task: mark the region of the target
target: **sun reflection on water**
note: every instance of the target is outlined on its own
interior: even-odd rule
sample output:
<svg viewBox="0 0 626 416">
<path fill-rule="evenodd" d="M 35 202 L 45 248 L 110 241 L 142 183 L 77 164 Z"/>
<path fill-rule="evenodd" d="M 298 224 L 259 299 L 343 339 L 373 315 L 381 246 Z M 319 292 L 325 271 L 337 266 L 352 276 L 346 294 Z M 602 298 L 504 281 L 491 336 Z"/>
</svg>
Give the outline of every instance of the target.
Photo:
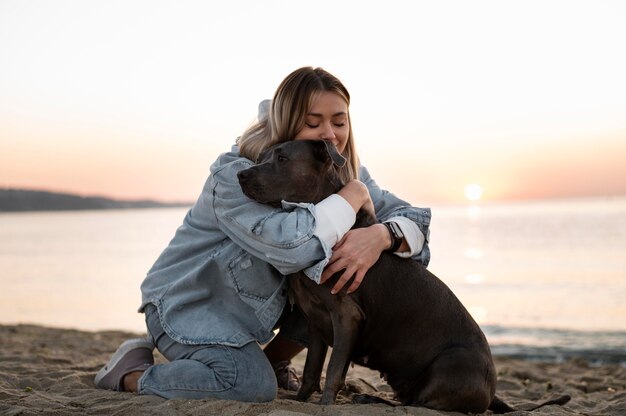
<svg viewBox="0 0 626 416">
<path fill-rule="evenodd" d="M 472 204 L 467 207 L 467 216 L 471 221 L 475 221 L 479 219 L 480 217 L 481 212 L 481 208 L 480 206 L 475 204 Z"/>
<path fill-rule="evenodd" d="M 484 275 L 479 273 L 472 273 L 465 276 L 464 279 L 466 283 L 476 285 L 483 283 L 485 279 Z"/>
</svg>

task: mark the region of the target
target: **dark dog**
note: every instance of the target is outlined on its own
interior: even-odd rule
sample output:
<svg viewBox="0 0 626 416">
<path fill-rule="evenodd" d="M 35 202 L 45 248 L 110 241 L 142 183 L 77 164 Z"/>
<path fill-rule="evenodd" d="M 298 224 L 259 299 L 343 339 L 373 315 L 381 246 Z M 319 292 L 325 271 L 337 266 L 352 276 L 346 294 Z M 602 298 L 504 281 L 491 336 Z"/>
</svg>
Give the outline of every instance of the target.
<svg viewBox="0 0 626 416">
<path fill-rule="evenodd" d="M 488 408 L 496 412 L 514 411 L 495 396 L 496 374 L 489 346 L 482 331 L 461 303 L 444 283 L 417 262 L 383 252 L 375 265 L 370 268 L 358 290 L 347 296 L 345 290 L 334 296 L 329 291 L 342 273 L 337 273 L 323 285 L 318 285 L 301 272 L 289 276 L 290 296 L 304 314 L 309 325 L 310 341 L 303 376 L 302 386 L 297 395 L 298 400 L 307 400 L 314 391 L 319 391 L 321 374 L 328 346 L 333 347 L 321 400 L 321 404 L 332 404 L 343 385 L 350 361 L 381 372 L 402 404 L 420 406 L 442 410 L 481 413 Z M 335 168 L 346 161 L 328 141 L 289 141 L 262 152 L 257 166 L 239 172 L 239 181 L 245 194 L 256 201 L 279 206 L 282 200 L 317 203 L 343 186 Z M 375 220 L 362 211 L 357 216 L 356 228 L 374 224 Z M 569 395 L 541 404 L 563 404 L 569 400 Z M 360 402 L 377 399 L 362 397 Z"/>
</svg>

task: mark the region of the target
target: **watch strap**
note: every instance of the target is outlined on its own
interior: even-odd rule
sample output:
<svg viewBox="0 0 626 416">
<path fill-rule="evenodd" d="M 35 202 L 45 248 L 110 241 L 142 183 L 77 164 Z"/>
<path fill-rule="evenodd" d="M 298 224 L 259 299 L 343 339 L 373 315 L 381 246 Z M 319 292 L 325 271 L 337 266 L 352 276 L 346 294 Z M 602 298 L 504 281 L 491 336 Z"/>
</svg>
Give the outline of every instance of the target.
<svg viewBox="0 0 626 416">
<path fill-rule="evenodd" d="M 396 230 L 400 228 L 396 223 L 388 222 L 384 222 L 383 225 L 385 225 L 389 232 L 392 242 L 391 246 L 385 251 L 395 252 L 399 249 L 403 241 L 403 235 Z"/>
</svg>

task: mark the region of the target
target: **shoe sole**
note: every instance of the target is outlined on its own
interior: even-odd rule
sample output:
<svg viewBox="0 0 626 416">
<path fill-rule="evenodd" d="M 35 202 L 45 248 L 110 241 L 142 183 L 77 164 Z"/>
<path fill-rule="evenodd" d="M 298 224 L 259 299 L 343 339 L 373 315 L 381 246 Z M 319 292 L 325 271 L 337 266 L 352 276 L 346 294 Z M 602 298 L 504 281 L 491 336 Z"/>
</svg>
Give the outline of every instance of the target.
<svg viewBox="0 0 626 416">
<path fill-rule="evenodd" d="M 97 386 L 104 377 L 109 374 L 110 371 L 112 371 L 122 358 L 130 351 L 141 348 L 145 348 L 151 351 L 154 349 L 154 345 L 150 342 L 144 339 L 131 339 L 123 342 L 106 365 L 97 373 L 94 380 L 94 384 Z"/>
</svg>

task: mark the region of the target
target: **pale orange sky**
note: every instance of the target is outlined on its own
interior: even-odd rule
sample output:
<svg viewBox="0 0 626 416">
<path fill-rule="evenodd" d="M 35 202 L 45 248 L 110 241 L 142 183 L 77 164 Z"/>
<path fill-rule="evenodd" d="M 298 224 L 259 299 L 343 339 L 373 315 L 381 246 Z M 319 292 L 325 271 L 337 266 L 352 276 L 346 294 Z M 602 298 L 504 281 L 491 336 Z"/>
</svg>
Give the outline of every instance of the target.
<svg viewBox="0 0 626 416">
<path fill-rule="evenodd" d="M 359 155 L 379 184 L 418 205 L 431 202 L 461 202 L 466 184 L 477 183 L 484 188 L 484 200 L 626 195 L 626 56 L 623 52 L 626 35 L 626 3 L 620 1 L 462 2 L 338 2 L 294 3 L 287 1 L 191 2 L 117 1 L 101 2 L 61 1 L 2 1 L 0 9 L 0 186 L 44 189 L 110 197 L 192 201 L 198 196 L 214 157 L 227 149 L 255 117 L 257 102 L 272 95 L 281 78 L 304 64 L 324 67 L 342 79 L 352 94 L 351 114 Z"/>
</svg>

